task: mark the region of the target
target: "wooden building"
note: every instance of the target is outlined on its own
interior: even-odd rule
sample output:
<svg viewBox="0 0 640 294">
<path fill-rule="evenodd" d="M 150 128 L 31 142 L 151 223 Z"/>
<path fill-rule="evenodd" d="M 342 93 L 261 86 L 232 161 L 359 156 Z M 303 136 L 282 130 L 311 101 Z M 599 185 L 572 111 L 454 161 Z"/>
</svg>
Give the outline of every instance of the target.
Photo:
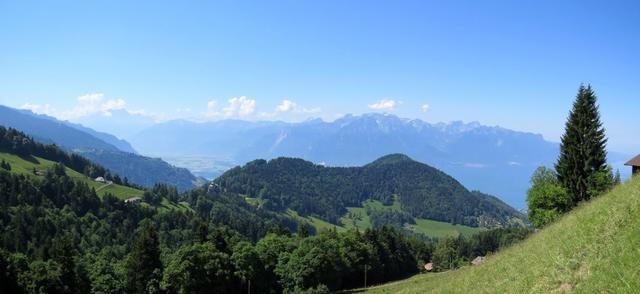
<svg viewBox="0 0 640 294">
<path fill-rule="evenodd" d="M 636 175 L 640 174 L 640 155 L 639 155 L 628 161 L 628 162 L 624 164 L 632 167 L 632 175 Z"/>
</svg>

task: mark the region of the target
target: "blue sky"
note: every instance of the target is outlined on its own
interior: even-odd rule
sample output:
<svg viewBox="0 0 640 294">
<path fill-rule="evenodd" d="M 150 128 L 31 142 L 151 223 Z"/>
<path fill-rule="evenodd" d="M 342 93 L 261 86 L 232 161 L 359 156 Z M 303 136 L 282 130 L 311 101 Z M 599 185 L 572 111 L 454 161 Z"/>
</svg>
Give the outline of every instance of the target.
<svg viewBox="0 0 640 294">
<path fill-rule="evenodd" d="M 63 118 L 80 121 L 92 116 L 105 116 L 116 108 L 160 120 L 179 118 L 199 120 L 226 118 L 300 120 L 310 117 L 333 119 L 343 114 L 382 111 L 432 122 L 462 120 L 540 133 L 557 142 L 579 83 L 591 83 L 600 97 L 601 111 L 612 149 L 630 153 L 640 152 L 640 93 L 640 1 L 259 1 L 251 2 L 229 1 L 92 1 L 35 3 L 30 1 L 1 1 L 0 6 L 0 104 L 29 108 Z"/>
</svg>

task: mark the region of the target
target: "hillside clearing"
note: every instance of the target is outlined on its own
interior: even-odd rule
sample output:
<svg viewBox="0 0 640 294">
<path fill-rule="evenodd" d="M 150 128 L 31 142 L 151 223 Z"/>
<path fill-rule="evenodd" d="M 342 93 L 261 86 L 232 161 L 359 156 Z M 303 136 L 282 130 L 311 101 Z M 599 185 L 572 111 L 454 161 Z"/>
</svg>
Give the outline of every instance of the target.
<svg viewBox="0 0 640 294">
<path fill-rule="evenodd" d="M 363 202 L 363 207 L 347 207 L 348 212 L 340 218 L 341 225 L 336 225 L 313 216 L 308 216 L 304 217 L 300 215 L 295 211 L 289 208 L 285 214 L 297 220 L 305 222 L 312 226 L 318 231 L 335 228 L 338 232 L 353 229 L 357 229 L 362 231 L 373 228 L 366 210 L 368 208 L 378 210 L 382 209 L 401 210 L 399 201 L 397 199 L 392 205 L 384 205 L 381 201 L 368 200 Z M 454 225 L 449 223 L 431 220 L 415 218 L 416 224 L 406 224 L 404 228 L 413 232 L 423 234 L 429 237 L 439 238 L 449 236 L 457 236 L 461 234 L 467 236 L 472 235 L 485 229 L 460 225 Z M 258 207 L 263 201 L 258 198 L 254 198 L 242 195 L 247 203 Z"/>
<path fill-rule="evenodd" d="M 134 197 L 142 197 L 143 191 L 133 188 L 112 183 L 106 183 L 97 182 L 78 172 L 67 167 L 65 171 L 68 176 L 85 183 L 96 190 L 97 195 L 101 197 L 109 193 L 122 200 Z M 5 153 L 0 153 L 0 160 L 4 160 L 10 164 L 12 168 L 11 172 L 31 176 L 35 176 L 32 171 L 35 169 L 41 173 L 53 167 L 55 162 L 37 157 L 23 158 L 13 154 Z M 173 203 L 164 197 L 158 207 L 160 211 L 178 210 L 183 211 L 193 210 L 186 202 Z"/>
</svg>

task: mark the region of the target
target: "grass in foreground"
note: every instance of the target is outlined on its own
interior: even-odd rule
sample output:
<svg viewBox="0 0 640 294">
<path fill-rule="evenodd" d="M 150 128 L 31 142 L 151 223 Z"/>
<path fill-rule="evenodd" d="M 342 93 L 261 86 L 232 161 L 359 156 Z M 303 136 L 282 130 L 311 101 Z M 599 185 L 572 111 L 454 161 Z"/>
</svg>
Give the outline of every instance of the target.
<svg viewBox="0 0 640 294">
<path fill-rule="evenodd" d="M 455 271 L 433 274 L 420 274 L 406 280 L 392 283 L 368 289 L 371 293 L 564 293 L 568 292 L 583 293 L 640 293 L 640 176 L 631 181 L 617 187 L 609 193 L 580 206 L 557 221 L 520 243 L 489 257 L 485 263 L 479 266 L 469 266 Z"/>
</svg>

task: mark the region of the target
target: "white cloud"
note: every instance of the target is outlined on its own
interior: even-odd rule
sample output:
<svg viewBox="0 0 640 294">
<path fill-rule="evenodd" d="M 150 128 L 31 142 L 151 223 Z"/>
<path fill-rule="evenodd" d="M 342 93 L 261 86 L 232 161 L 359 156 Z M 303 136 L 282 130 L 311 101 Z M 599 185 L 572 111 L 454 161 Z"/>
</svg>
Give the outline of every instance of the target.
<svg viewBox="0 0 640 294">
<path fill-rule="evenodd" d="M 256 100 L 247 98 L 246 96 L 241 96 L 239 97 L 233 97 L 227 101 L 227 105 L 221 109 L 218 106 L 218 102 L 215 100 L 211 100 L 207 102 L 206 110 L 204 113 L 204 119 L 226 118 L 237 117 L 246 118 L 250 118 L 255 113 L 256 109 Z"/>
<path fill-rule="evenodd" d="M 64 119 L 76 119 L 97 114 L 105 116 L 110 116 L 112 115 L 111 111 L 116 110 L 123 110 L 126 106 L 125 100 L 121 99 L 111 99 L 104 101 L 104 93 L 90 93 L 77 98 L 78 104 L 70 110 L 61 113 L 60 116 Z"/>
<path fill-rule="evenodd" d="M 296 109 L 297 104 L 289 100 L 284 100 L 276 107 L 276 111 L 279 112 L 287 112 L 292 111 L 295 107 Z"/>
<path fill-rule="evenodd" d="M 384 99 L 372 104 L 368 105 L 369 108 L 377 110 L 394 110 L 395 108 L 398 104 L 395 100 L 388 99 Z"/>
<path fill-rule="evenodd" d="M 240 97 L 234 97 L 228 100 L 228 106 L 223 109 L 223 113 L 224 117 L 232 117 L 237 116 L 242 117 L 246 117 L 254 113 L 256 106 L 256 100 L 250 99 L 245 96 Z"/>
<path fill-rule="evenodd" d="M 20 108 L 30 110 L 35 113 L 51 115 L 59 119 L 77 121 L 92 116 L 97 115 L 107 117 L 111 117 L 114 110 L 123 110 L 132 115 L 135 115 L 148 117 L 157 121 L 160 120 L 159 115 L 147 113 L 144 109 L 134 110 L 126 109 L 127 105 L 126 101 L 123 99 L 104 99 L 104 93 L 89 93 L 76 98 L 77 103 L 70 109 L 64 110 L 58 110 L 47 104 L 40 104 L 26 103 Z"/>
<path fill-rule="evenodd" d="M 283 113 L 288 112 L 308 114 L 319 113 L 323 110 L 320 107 L 310 108 L 303 107 L 294 102 L 290 100 L 285 99 L 277 106 L 275 111 L 278 112 Z"/>
<path fill-rule="evenodd" d="M 220 113 L 221 112 L 217 111 L 217 101 L 213 100 L 211 100 L 207 102 L 207 109 L 205 113 L 205 117 L 210 118 L 218 116 Z"/>
<path fill-rule="evenodd" d="M 122 99 L 119 99 L 115 100 L 107 100 L 102 106 L 102 114 L 106 116 L 110 116 L 112 115 L 111 110 L 120 110 L 125 108 L 126 102 Z"/>
<path fill-rule="evenodd" d="M 430 106 L 429 104 L 423 104 L 421 107 L 422 112 L 427 112 L 429 110 Z"/>
<path fill-rule="evenodd" d="M 19 108 L 32 111 L 34 113 L 38 114 L 53 115 L 55 111 L 49 104 L 41 104 L 43 105 L 29 103 L 25 103 Z"/>
<path fill-rule="evenodd" d="M 57 111 L 48 104 L 38 104 L 26 103 L 21 108 L 30 110 L 35 113 L 51 115 L 64 119 L 75 119 L 95 114 L 101 114 L 105 116 L 111 116 L 111 110 L 123 109 L 126 105 L 125 100 L 119 99 L 109 100 L 102 102 L 104 95 L 101 93 L 93 93 L 81 96 L 77 98 L 77 103 L 71 110 L 63 111 Z"/>
<path fill-rule="evenodd" d="M 80 103 L 87 104 L 92 104 L 100 102 L 103 99 L 104 95 L 103 93 L 90 93 L 92 94 L 88 94 L 78 97 L 77 99 Z"/>
</svg>

